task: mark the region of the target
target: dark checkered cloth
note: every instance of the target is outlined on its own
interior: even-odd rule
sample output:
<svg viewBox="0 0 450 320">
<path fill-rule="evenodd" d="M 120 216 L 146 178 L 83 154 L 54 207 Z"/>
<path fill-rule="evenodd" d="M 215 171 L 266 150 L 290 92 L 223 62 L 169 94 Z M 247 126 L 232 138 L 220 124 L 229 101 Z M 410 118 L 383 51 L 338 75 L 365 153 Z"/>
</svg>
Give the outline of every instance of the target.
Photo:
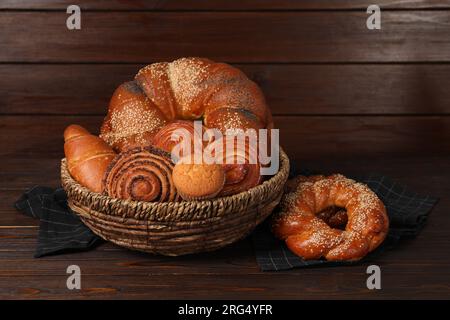
<svg viewBox="0 0 450 320">
<path fill-rule="evenodd" d="M 360 181 L 368 185 L 378 196 L 385 204 L 390 221 L 390 228 L 388 236 L 382 245 L 359 262 L 371 260 L 386 249 L 395 246 L 399 239 L 405 237 L 414 237 L 420 232 L 424 225 L 427 217 L 438 199 L 427 195 L 420 195 L 414 192 L 384 176 L 376 175 L 371 175 L 367 177 L 353 177 L 354 180 Z M 252 238 L 256 254 L 257 262 L 262 271 L 275 271 L 322 265 L 330 266 L 354 264 L 356 262 L 330 262 L 323 260 L 312 260 L 306 261 L 295 255 L 288 249 L 283 241 L 275 239 L 270 230 L 269 225 L 269 221 L 259 226 L 253 234 Z"/>
<path fill-rule="evenodd" d="M 27 215 L 40 220 L 40 224 L 37 247 L 35 254 L 36 258 L 48 255 L 73 251 L 78 251 L 87 250 L 93 247 L 100 242 L 100 238 L 93 234 L 70 209 L 67 205 L 67 198 L 64 190 L 60 188 L 56 189 L 46 187 L 36 186 L 23 194 L 15 204 L 16 209 Z"/>
<path fill-rule="evenodd" d="M 100 238 L 90 231 L 70 209 L 67 205 L 67 198 L 63 189 L 59 188 L 55 190 L 51 188 L 37 186 L 24 193 L 15 204 L 16 208 L 25 214 L 40 220 L 40 224 L 37 247 L 35 257 L 90 249 L 101 242 Z M 438 200 L 432 197 L 419 195 L 392 181 L 386 177 L 373 175 L 366 178 L 354 178 L 365 183 L 382 199 L 386 206 L 390 220 L 391 227 L 388 237 L 380 248 L 366 257 L 366 259 L 373 258 L 387 247 L 394 245 L 403 236 L 414 236 L 421 230 L 430 211 Z M 253 233 L 253 240 L 258 264 L 263 271 L 284 270 L 296 267 L 302 267 L 318 265 L 341 265 L 346 263 L 333 263 L 321 260 L 305 261 L 291 253 L 286 247 L 284 243 L 274 238 L 266 222 Z"/>
</svg>

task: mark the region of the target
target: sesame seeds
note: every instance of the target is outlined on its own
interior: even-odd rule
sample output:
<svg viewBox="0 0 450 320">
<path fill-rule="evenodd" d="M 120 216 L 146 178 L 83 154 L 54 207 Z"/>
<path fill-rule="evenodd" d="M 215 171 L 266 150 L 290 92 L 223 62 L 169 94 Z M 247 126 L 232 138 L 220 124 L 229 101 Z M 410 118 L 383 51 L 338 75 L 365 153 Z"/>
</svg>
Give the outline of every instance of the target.
<svg viewBox="0 0 450 320">
<path fill-rule="evenodd" d="M 168 64 L 168 77 L 174 93 L 175 98 L 181 108 L 182 113 L 188 111 L 192 102 L 200 93 L 204 89 L 201 85 L 202 81 L 207 77 L 207 65 L 201 60 L 193 58 L 181 58 Z"/>
<path fill-rule="evenodd" d="M 140 69 L 135 78 L 137 83 L 152 101 L 170 120 L 179 117 L 186 119 L 196 119 L 204 116 L 205 125 L 212 128 L 217 128 L 223 132 L 227 129 L 245 128 L 249 127 L 257 129 L 266 127 L 267 109 L 264 96 L 255 83 L 249 80 L 241 71 L 226 64 L 213 62 L 206 59 L 192 57 L 183 58 L 170 62 L 153 63 Z M 208 116 L 218 109 L 222 111 L 216 116 Z M 240 110 L 240 114 L 233 110 Z M 213 120 L 209 126 L 209 119 Z"/>
<path fill-rule="evenodd" d="M 281 203 L 282 212 L 282 218 L 274 228 L 278 228 L 282 222 L 289 225 L 294 221 L 305 224 L 301 230 L 297 239 L 303 243 L 296 244 L 297 252 L 301 252 L 299 248 L 305 247 L 304 257 L 311 257 L 318 254 L 332 260 L 351 260 L 360 258 L 369 252 L 369 248 L 373 249 L 379 245 L 384 238 L 387 231 L 386 214 L 384 206 L 373 191 L 366 185 L 347 178 L 341 175 L 333 175 L 328 177 L 318 176 L 312 176 L 304 179 L 297 177 L 293 188 L 283 196 Z M 343 207 L 347 210 L 348 222 L 345 231 L 332 228 L 315 215 L 321 210 L 320 206 L 327 205 Z M 282 235 L 284 239 L 290 235 Z"/>
<path fill-rule="evenodd" d="M 119 143 L 134 135 L 136 142 L 142 145 L 146 143 L 144 135 L 149 132 L 154 132 L 164 125 L 164 121 L 157 115 L 157 111 L 147 107 L 145 103 L 141 101 L 132 101 L 124 105 L 119 109 L 111 113 L 110 123 L 111 127 L 111 132 L 102 135 L 102 138 L 112 145 Z"/>
<path fill-rule="evenodd" d="M 230 135 L 231 134 L 238 134 L 240 129 L 241 131 L 244 126 L 243 125 L 243 121 L 241 115 L 238 111 L 229 108 L 225 111 L 227 112 L 222 112 L 219 117 L 216 117 L 216 121 L 214 121 L 215 126 L 219 128 L 221 130 L 225 130 L 225 129 L 229 130 Z"/>
</svg>

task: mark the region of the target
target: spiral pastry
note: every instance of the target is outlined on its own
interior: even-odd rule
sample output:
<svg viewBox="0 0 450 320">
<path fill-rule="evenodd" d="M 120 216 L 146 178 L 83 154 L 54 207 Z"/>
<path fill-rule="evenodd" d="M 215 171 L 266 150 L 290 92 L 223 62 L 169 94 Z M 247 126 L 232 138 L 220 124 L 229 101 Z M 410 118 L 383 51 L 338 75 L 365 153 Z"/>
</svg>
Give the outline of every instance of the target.
<svg viewBox="0 0 450 320">
<path fill-rule="evenodd" d="M 112 198 L 128 199 L 140 201 L 158 202 L 177 201 L 178 197 L 172 178 L 173 164 L 168 153 L 162 150 L 152 147 L 140 147 L 117 155 L 109 167 L 104 177 L 103 182 L 105 193 Z"/>
<path fill-rule="evenodd" d="M 153 146 L 169 152 L 179 153 L 174 155 L 179 158 L 192 154 L 194 152 L 203 152 L 203 147 L 207 145 L 209 141 L 203 141 L 202 139 L 203 135 L 207 128 L 202 125 L 199 127 L 194 127 L 194 121 L 180 120 L 175 120 L 160 129 L 153 139 Z M 173 148 L 178 145 L 181 147 L 178 151 Z M 196 144 L 194 143 L 195 139 L 199 140 Z"/>
<path fill-rule="evenodd" d="M 209 146 L 210 150 L 214 150 L 216 161 L 221 161 L 225 172 L 225 184 L 218 196 L 227 196 L 239 193 L 247 190 L 260 184 L 262 178 L 260 172 L 261 166 L 257 159 L 253 159 L 253 155 L 257 155 L 254 149 L 247 144 L 243 147 L 235 144 L 234 148 L 227 148 L 223 139 L 214 142 Z M 217 147 L 217 144 L 222 144 L 222 147 Z"/>
</svg>

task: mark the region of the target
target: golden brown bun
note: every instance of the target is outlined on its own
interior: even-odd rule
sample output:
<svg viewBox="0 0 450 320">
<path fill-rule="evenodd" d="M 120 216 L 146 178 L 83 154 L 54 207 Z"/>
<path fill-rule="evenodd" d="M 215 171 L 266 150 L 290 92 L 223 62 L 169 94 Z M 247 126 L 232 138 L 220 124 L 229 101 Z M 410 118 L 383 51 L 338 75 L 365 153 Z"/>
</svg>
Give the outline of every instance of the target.
<svg viewBox="0 0 450 320">
<path fill-rule="evenodd" d="M 213 141 L 209 146 L 211 150 L 215 150 L 214 156 L 221 164 L 225 172 L 225 184 L 222 190 L 220 191 L 219 196 L 230 196 L 250 189 L 260 184 L 262 180 L 260 163 L 256 161 L 257 154 L 255 149 L 251 148 L 249 144 L 242 146 L 236 143 L 232 149 L 231 146 L 227 147 L 226 141 L 222 140 Z"/>
<path fill-rule="evenodd" d="M 183 146 L 180 151 L 180 157 L 191 155 L 195 150 L 195 148 L 202 149 L 196 151 L 202 151 L 203 147 L 207 145 L 208 141 L 203 141 L 202 138 L 204 133 L 207 128 L 201 125 L 201 132 L 195 132 L 196 129 L 194 125 L 194 121 L 184 120 L 175 120 L 166 125 L 158 131 L 158 133 L 154 136 L 152 145 L 156 147 L 171 153 L 175 146 Z M 196 145 L 194 142 L 196 138 L 198 140 Z M 174 154 L 173 156 L 179 156 Z"/>
<path fill-rule="evenodd" d="M 225 181 L 225 173 L 223 167 L 217 164 L 206 164 L 184 163 L 182 158 L 173 169 L 173 179 L 178 192 L 184 200 L 202 200 L 214 198 L 223 188 Z"/>
<path fill-rule="evenodd" d="M 78 125 L 69 125 L 64 132 L 64 150 L 67 161 L 68 169 L 73 178 L 82 185 L 95 192 L 100 193 L 103 191 L 102 186 L 102 178 L 108 166 L 114 158 L 115 154 L 110 146 L 104 142 L 101 138 L 91 134 L 85 129 Z"/>
<path fill-rule="evenodd" d="M 207 59 L 199 58 L 183 58 L 170 62 L 155 63 L 142 68 L 135 77 L 135 82 L 123 84 L 116 91 L 110 103 L 108 113 L 101 131 L 101 136 L 118 151 L 122 151 L 131 146 L 150 144 L 156 128 L 161 128 L 166 121 L 203 119 L 204 125 L 209 128 L 216 128 L 224 132 L 230 128 L 248 129 L 273 128 L 272 116 L 266 104 L 265 99 L 259 87 L 238 69 L 224 63 L 217 63 Z M 135 126 L 136 114 L 140 114 L 144 120 L 139 120 L 144 126 Z M 122 112 L 122 110 L 131 106 L 134 112 Z"/>
<path fill-rule="evenodd" d="M 137 147 L 143 147 L 151 144 L 153 137 L 166 122 L 166 118 L 162 112 L 149 100 L 135 82 L 131 81 L 123 84 L 117 88 L 112 97 L 109 106 L 108 113 L 102 125 L 100 137 L 103 139 L 118 152 L 122 152 Z"/>
</svg>

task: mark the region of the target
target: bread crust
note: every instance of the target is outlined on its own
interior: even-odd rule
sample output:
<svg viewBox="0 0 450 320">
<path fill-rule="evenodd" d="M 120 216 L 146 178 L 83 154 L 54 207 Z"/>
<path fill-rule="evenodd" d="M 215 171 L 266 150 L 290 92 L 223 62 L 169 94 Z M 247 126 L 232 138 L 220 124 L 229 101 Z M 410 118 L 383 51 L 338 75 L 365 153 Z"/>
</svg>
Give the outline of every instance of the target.
<svg viewBox="0 0 450 320">
<path fill-rule="evenodd" d="M 68 170 L 74 179 L 82 185 L 95 192 L 100 193 L 103 191 L 102 182 L 103 175 L 109 165 L 115 156 L 115 154 L 110 146 L 97 136 L 91 134 L 84 128 L 78 125 L 69 125 L 64 132 L 64 150 L 67 161 Z"/>
<path fill-rule="evenodd" d="M 167 123 L 176 120 L 191 120 L 202 119 L 205 126 L 209 128 L 216 128 L 224 134 L 228 128 L 251 129 L 273 128 L 272 116 L 260 88 L 240 70 L 225 63 L 217 63 L 205 58 L 180 58 L 172 62 L 161 62 L 148 65 L 140 70 L 133 81 L 123 84 L 117 88 L 110 102 L 107 115 L 103 123 L 100 136 L 111 145 L 118 153 L 134 147 L 150 145 L 157 131 Z"/>
<path fill-rule="evenodd" d="M 272 223 L 272 231 L 279 238 L 285 240 L 289 249 L 306 260 L 324 258 L 331 261 L 347 261 L 358 260 L 379 246 L 384 240 L 388 233 L 389 221 L 384 204 L 366 185 L 347 178 L 339 174 L 328 176 L 297 177 L 288 184 L 288 191 L 283 197 L 281 204 L 281 212 L 274 217 Z M 333 228 L 317 215 L 324 210 L 333 206 L 346 209 L 348 220 L 344 230 Z M 338 210 L 336 214 L 342 215 L 342 211 Z M 342 217 L 337 217 L 339 222 Z"/>
</svg>

